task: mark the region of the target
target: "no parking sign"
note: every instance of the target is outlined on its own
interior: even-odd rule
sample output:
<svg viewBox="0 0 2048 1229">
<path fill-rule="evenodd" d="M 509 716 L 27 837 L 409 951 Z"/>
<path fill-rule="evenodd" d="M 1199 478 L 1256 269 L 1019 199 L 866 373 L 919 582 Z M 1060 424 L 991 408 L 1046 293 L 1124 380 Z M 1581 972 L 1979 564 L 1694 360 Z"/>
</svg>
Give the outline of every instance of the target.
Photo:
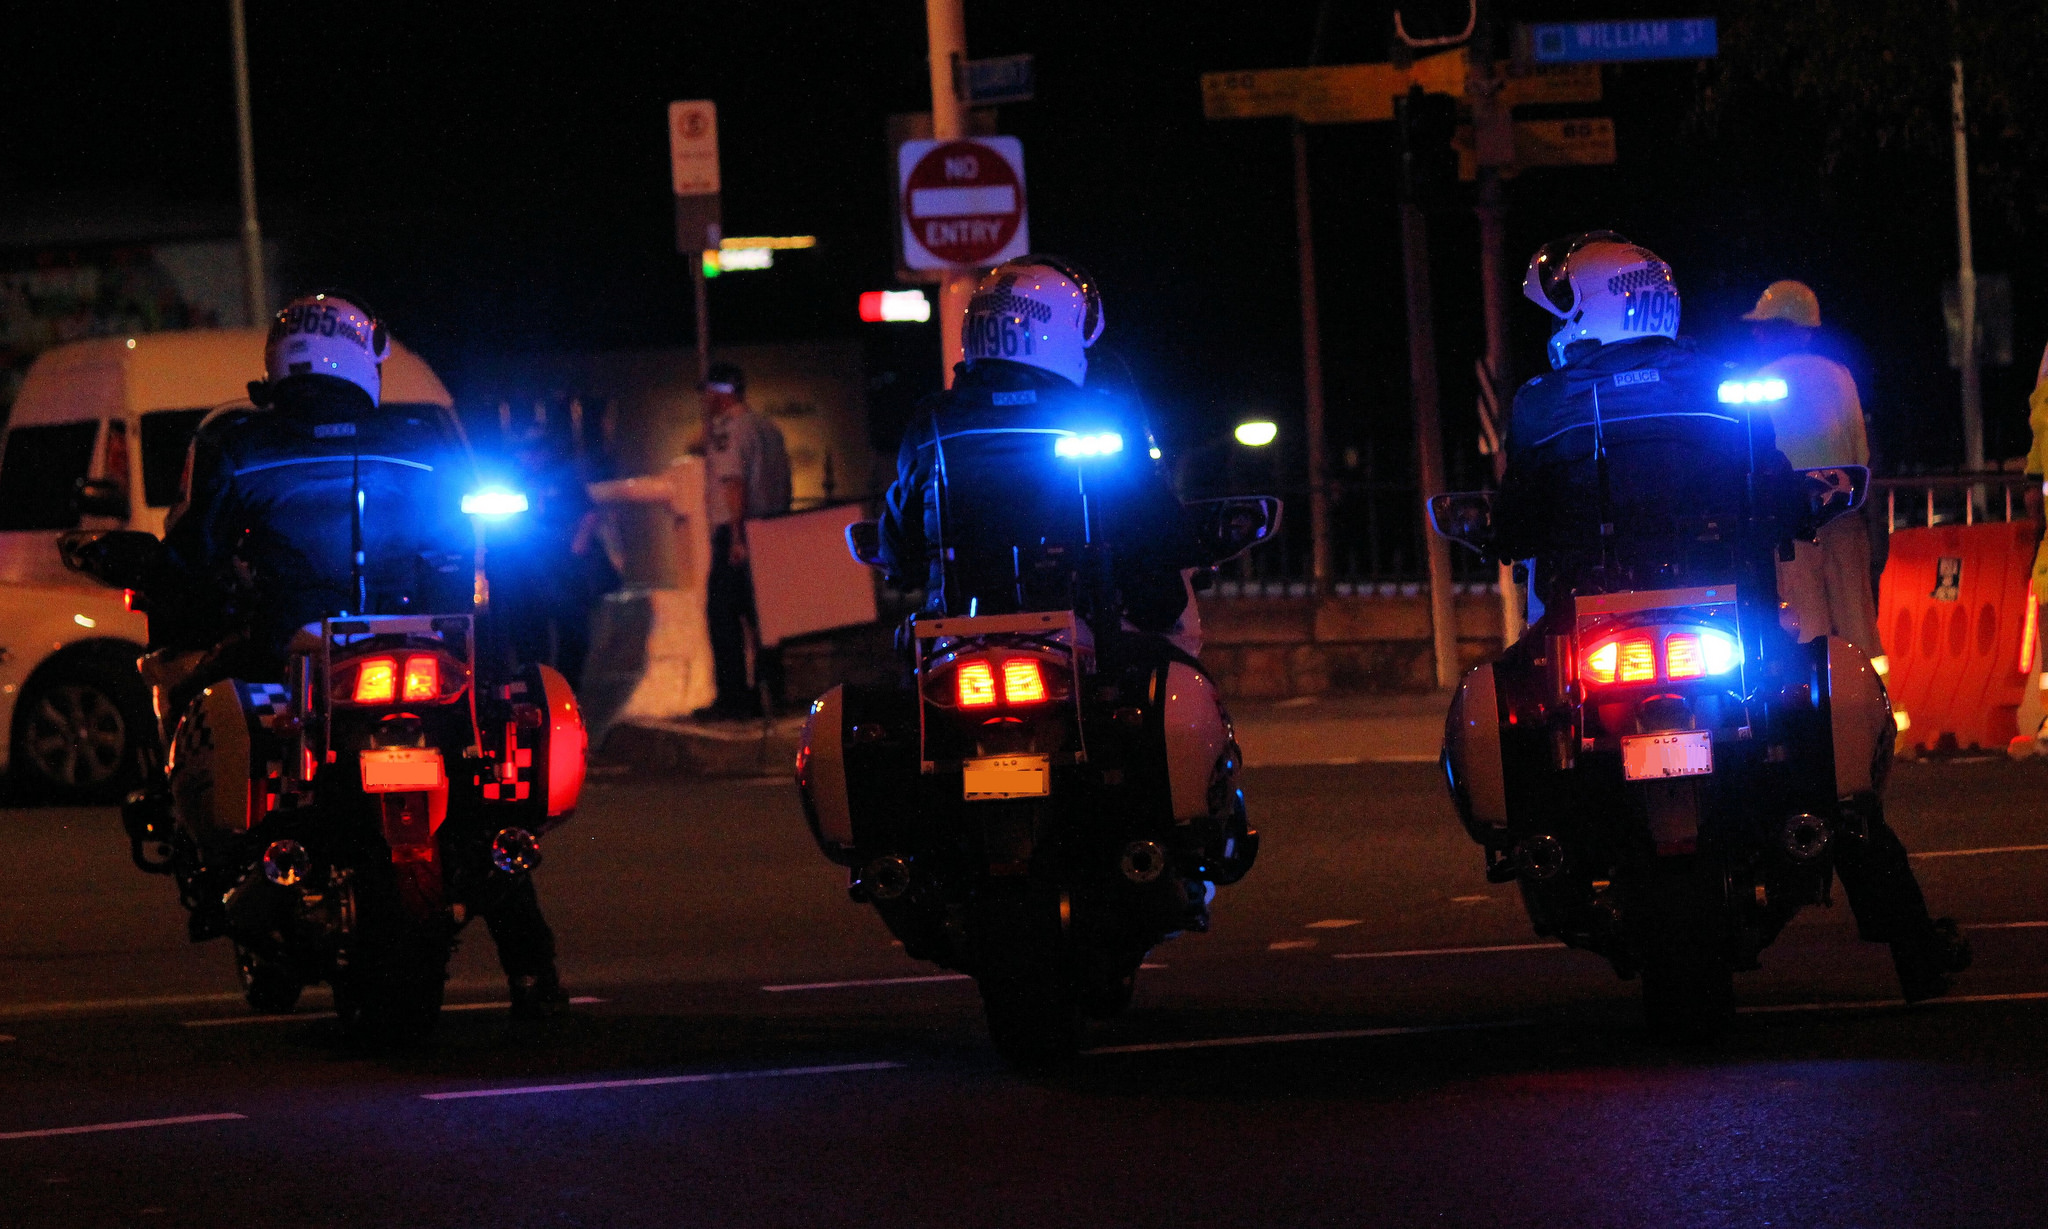
<svg viewBox="0 0 2048 1229">
<path fill-rule="evenodd" d="M 900 211 L 905 259 L 910 268 L 941 270 L 990 266 L 1029 250 L 1022 143 L 1014 137 L 993 136 L 946 141 L 922 140 L 904 142 L 898 152 Z"/>
</svg>

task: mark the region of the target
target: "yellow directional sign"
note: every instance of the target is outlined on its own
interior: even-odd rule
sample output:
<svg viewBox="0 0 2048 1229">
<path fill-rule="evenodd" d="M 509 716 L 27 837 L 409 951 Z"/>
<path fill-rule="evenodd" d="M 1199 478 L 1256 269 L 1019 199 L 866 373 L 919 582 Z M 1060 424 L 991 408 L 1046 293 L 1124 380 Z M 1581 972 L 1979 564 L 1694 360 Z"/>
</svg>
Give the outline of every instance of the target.
<svg viewBox="0 0 2048 1229">
<path fill-rule="evenodd" d="M 1203 74 L 1201 81 L 1205 116 L 1211 119 L 1293 116 L 1307 123 L 1375 122 L 1393 119 L 1393 99 L 1419 83 L 1425 92 L 1464 97 L 1469 64 L 1463 49 L 1419 60 L 1403 71 L 1388 63 L 1375 63 Z M 1504 99 L 1510 105 L 1595 102 L 1603 97 L 1599 65 L 1517 65 L 1501 60 Z"/>
<path fill-rule="evenodd" d="M 1428 93 L 1463 95 L 1468 66 L 1464 51 L 1460 50 L 1419 60 L 1406 70 L 1379 63 L 1203 74 L 1201 79 L 1205 117 L 1215 119 L 1293 116 L 1307 123 L 1375 122 L 1394 118 L 1393 98 L 1406 94 L 1414 83 Z"/>
<path fill-rule="evenodd" d="M 1514 125 L 1515 167 L 1612 165 L 1617 159 L 1613 120 L 1607 116 L 1574 119 L 1516 121 Z M 1461 125 L 1452 142 L 1458 154 L 1460 178 L 1466 180 L 1477 178 L 1473 128 Z M 1504 174 L 1511 174 L 1514 168 L 1502 168 Z"/>
</svg>

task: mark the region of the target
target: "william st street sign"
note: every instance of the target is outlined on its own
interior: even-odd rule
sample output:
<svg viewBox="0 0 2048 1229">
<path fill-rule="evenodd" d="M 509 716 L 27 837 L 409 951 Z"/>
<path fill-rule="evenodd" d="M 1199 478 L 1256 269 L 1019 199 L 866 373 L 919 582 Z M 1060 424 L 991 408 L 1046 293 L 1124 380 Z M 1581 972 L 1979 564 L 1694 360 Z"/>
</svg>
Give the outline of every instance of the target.
<svg viewBox="0 0 2048 1229">
<path fill-rule="evenodd" d="M 1714 58 L 1718 51 L 1717 24 L 1713 17 L 1554 23 L 1524 25 L 1519 32 L 1528 58 L 1539 64 L 1594 63 Z"/>
</svg>

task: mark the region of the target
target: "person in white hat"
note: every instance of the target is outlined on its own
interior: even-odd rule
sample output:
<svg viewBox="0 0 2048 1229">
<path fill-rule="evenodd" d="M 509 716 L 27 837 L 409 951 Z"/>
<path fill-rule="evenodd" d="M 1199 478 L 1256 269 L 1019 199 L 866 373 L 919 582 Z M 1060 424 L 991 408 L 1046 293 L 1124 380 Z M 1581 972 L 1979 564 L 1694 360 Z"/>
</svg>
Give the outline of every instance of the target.
<svg viewBox="0 0 2048 1229">
<path fill-rule="evenodd" d="M 1770 358 L 1755 378 L 1783 380 L 1785 399 L 1770 405 L 1778 446 L 1795 469 L 1871 464 L 1866 426 L 1855 380 L 1842 364 L 1813 351 L 1813 339 L 1822 322 L 1816 294 L 1803 282 L 1782 279 L 1769 285 L 1743 320 L 1750 322 L 1760 352 Z M 1787 627 L 1804 643 L 1828 634 L 1846 639 L 1869 654 L 1880 675 L 1888 669 L 1878 629 L 1872 562 L 1871 520 L 1866 509 L 1837 517 L 1822 528 L 1815 543 L 1797 542 L 1793 561 L 1778 564 L 1779 587 Z"/>
</svg>

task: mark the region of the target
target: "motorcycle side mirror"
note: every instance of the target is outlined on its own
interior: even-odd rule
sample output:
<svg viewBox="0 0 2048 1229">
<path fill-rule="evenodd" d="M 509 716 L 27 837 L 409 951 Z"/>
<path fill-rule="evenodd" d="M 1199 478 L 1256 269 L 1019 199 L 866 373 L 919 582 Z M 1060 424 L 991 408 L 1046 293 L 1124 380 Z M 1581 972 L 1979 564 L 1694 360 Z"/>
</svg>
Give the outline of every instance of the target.
<svg viewBox="0 0 2048 1229">
<path fill-rule="evenodd" d="M 1494 540 L 1492 517 L 1493 492 L 1483 491 L 1471 492 L 1453 492 L 1431 497 L 1428 502 L 1428 513 L 1431 527 L 1438 535 L 1461 544 L 1484 556 L 1489 554 Z"/>
<path fill-rule="evenodd" d="M 78 530 L 64 533 L 58 539 L 59 554 L 68 569 L 90 575 L 116 588 L 145 590 L 163 564 L 163 544 L 152 534 L 134 530 L 113 530 L 91 531 Z"/>
<path fill-rule="evenodd" d="M 1244 496 L 1194 501 L 1185 506 L 1194 519 L 1195 533 L 1208 567 L 1215 567 L 1239 556 L 1278 532 L 1283 514 L 1283 502 L 1274 496 Z"/>
<path fill-rule="evenodd" d="M 1797 471 L 1804 482 L 1809 505 L 1816 527 L 1864 505 L 1869 490 L 1870 472 L 1866 466 L 1850 465 L 1804 469 Z"/>
<path fill-rule="evenodd" d="M 125 484 L 109 479 L 78 480 L 74 490 L 73 503 L 78 515 L 126 520 L 132 512 Z"/>
<path fill-rule="evenodd" d="M 871 520 L 861 520 L 848 523 L 845 529 L 845 536 L 848 549 L 854 559 L 870 567 L 880 569 L 885 567 L 880 554 L 879 522 Z"/>
</svg>

